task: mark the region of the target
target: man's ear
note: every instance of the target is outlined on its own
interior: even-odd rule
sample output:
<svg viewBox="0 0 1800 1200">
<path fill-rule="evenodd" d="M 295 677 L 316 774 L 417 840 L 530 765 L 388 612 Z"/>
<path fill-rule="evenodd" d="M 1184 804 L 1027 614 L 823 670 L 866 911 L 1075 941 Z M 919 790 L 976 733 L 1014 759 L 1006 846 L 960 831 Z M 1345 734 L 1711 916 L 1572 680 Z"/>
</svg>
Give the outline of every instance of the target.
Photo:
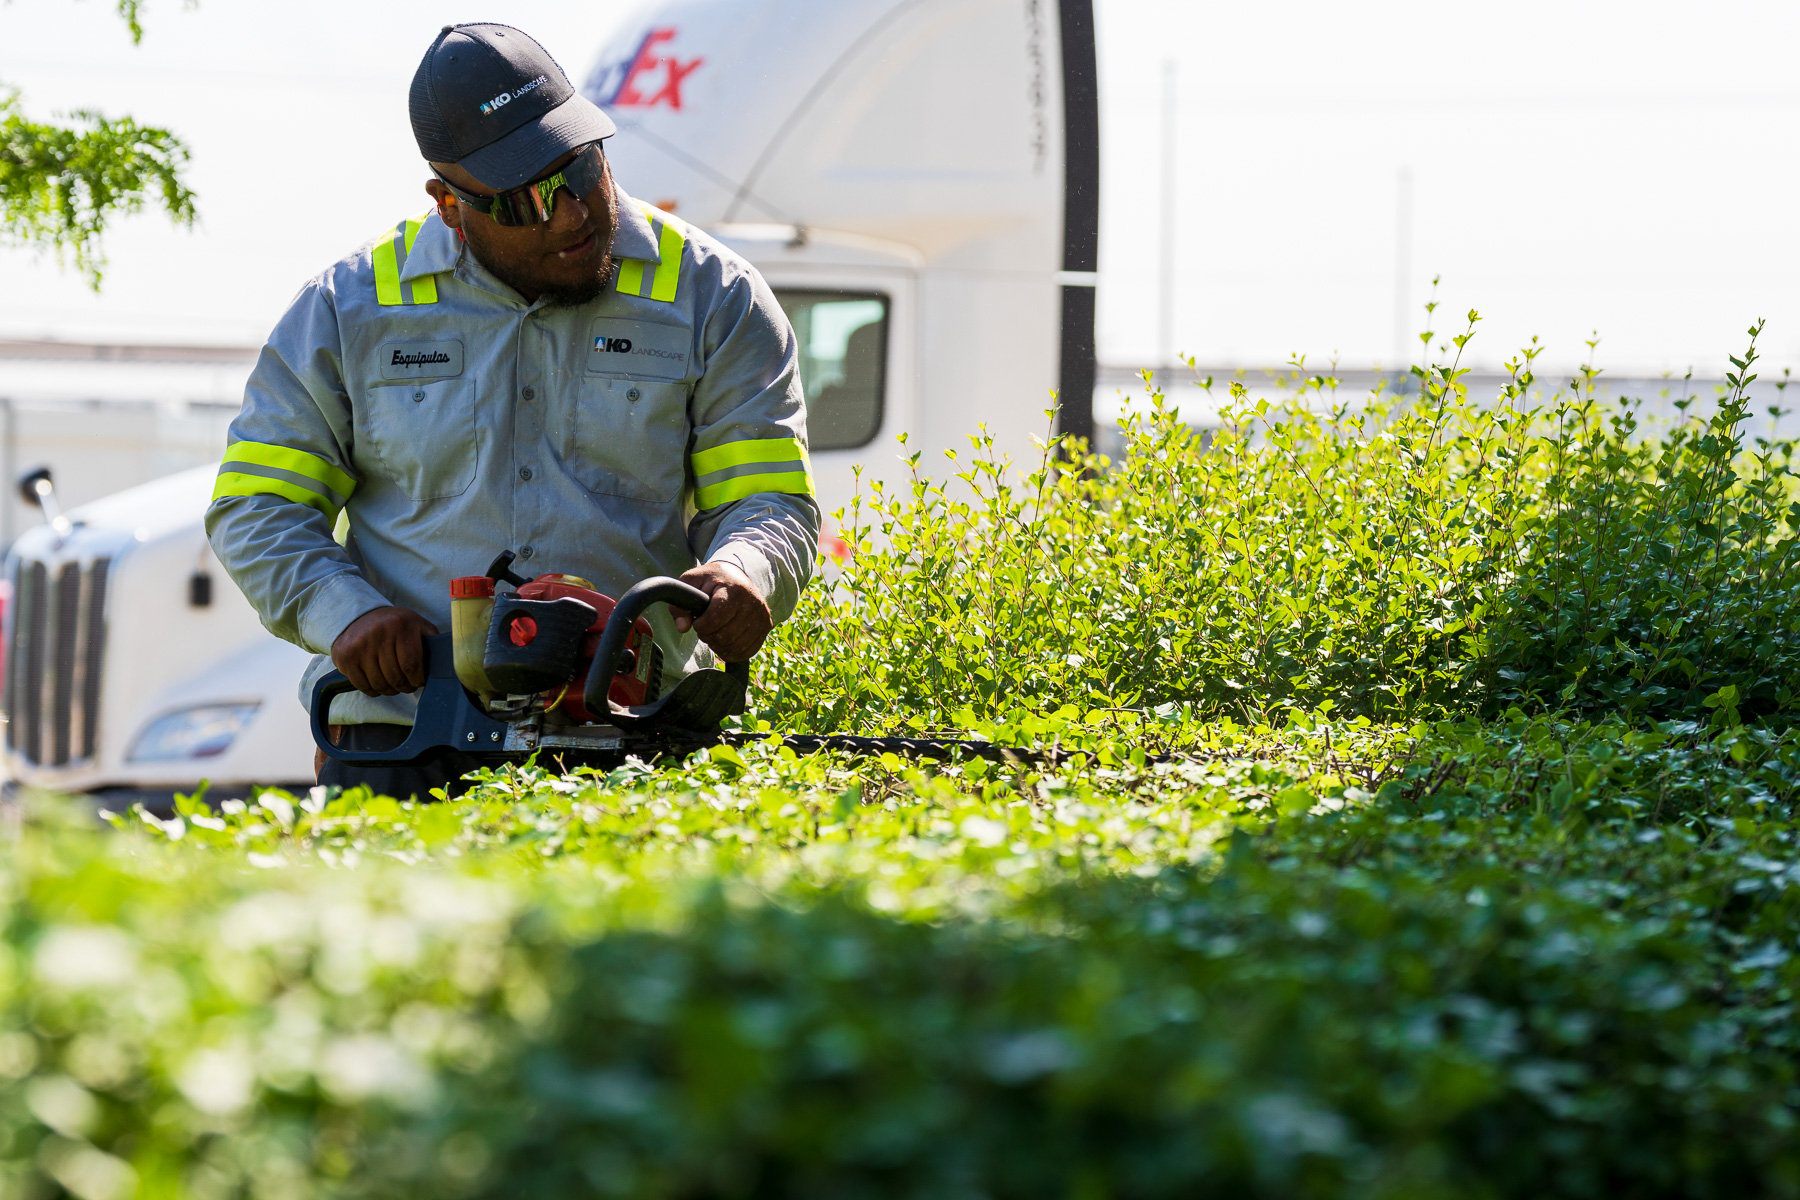
<svg viewBox="0 0 1800 1200">
<path fill-rule="evenodd" d="M 440 180 L 432 179 L 425 182 L 425 189 L 436 203 L 438 214 L 446 226 L 461 233 L 462 223 L 462 211 L 453 193 Z"/>
</svg>

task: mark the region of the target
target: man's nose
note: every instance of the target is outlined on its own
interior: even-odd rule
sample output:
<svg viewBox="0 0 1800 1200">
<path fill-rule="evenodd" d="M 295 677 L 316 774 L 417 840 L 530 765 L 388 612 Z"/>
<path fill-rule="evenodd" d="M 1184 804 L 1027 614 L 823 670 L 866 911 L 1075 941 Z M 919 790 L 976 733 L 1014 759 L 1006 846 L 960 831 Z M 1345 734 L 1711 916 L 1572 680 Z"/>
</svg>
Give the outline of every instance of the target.
<svg viewBox="0 0 1800 1200">
<path fill-rule="evenodd" d="M 549 225 L 554 230 L 563 231 L 575 229 L 586 223 L 589 211 L 585 203 L 565 186 L 557 189 L 553 196 L 553 208 Z"/>
</svg>

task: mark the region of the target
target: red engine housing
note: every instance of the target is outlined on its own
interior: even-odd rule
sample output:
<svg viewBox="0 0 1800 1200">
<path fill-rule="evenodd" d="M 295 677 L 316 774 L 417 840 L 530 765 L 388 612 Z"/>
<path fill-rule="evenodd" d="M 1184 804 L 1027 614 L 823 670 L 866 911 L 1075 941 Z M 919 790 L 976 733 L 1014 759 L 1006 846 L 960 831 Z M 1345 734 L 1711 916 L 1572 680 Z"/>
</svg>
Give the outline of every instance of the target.
<svg viewBox="0 0 1800 1200">
<path fill-rule="evenodd" d="M 604 720 L 606 715 L 590 713 L 584 703 L 583 690 L 600 635 L 615 606 L 615 600 L 595 590 L 586 579 L 558 573 L 546 573 L 519 587 L 516 593 L 525 600 L 549 600 L 570 596 L 595 608 L 596 616 L 582 640 L 580 654 L 572 680 L 558 701 L 548 692 L 554 706 L 578 724 Z M 610 700 L 623 706 L 641 705 L 654 698 L 651 674 L 658 666 L 652 627 L 641 617 L 635 623 L 625 645 L 632 658 L 632 669 L 615 674 L 608 696 Z"/>
</svg>

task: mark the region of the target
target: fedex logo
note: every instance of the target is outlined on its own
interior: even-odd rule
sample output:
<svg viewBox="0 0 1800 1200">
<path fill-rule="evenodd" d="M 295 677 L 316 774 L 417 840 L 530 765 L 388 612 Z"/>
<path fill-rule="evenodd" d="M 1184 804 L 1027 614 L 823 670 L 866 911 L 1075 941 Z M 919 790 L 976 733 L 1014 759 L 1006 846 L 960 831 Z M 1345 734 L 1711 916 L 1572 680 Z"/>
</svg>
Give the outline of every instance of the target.
<svg viewBox="0 0 1800 1200">
<path fill-rule="evenodd" d="M 676 111 L 683 110 L 682 87 L 686 80 L 705 60 L 701 56 L 685 60 L 660 51 L 678 37 L 678 30 L 672 26 L 648 30 L 630 59 L 602 67 L 590 82 L 591 97 L 604 107 L 635 107 L 650 108 L 663 104 Z"/>
</svg>

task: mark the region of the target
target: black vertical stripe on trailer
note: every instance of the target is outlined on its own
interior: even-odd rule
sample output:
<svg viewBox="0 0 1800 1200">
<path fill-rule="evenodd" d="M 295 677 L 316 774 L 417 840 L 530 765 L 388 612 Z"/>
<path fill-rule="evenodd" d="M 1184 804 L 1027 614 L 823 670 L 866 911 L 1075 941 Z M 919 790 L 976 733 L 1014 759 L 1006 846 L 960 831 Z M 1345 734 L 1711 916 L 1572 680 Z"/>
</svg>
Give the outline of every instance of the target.
<svg viewBox="0 0 1800 1200">
<path fill-rule="evenodd" d="M 1093 0 L 1060 0 L 1060 35 L 1063 76 L 1064 220 L 1063 271 L 1088 273 L 1096 272 L 1099 229 L 1100 140 Z M 1061 291 L 1059 398 L 1059 429 L 1064 433 L 1091 441 L 1094 433 L 1093 396 L 1096 369 L 1095 326 L 1095 287 L 1065 283 Z"/>
</svg>

